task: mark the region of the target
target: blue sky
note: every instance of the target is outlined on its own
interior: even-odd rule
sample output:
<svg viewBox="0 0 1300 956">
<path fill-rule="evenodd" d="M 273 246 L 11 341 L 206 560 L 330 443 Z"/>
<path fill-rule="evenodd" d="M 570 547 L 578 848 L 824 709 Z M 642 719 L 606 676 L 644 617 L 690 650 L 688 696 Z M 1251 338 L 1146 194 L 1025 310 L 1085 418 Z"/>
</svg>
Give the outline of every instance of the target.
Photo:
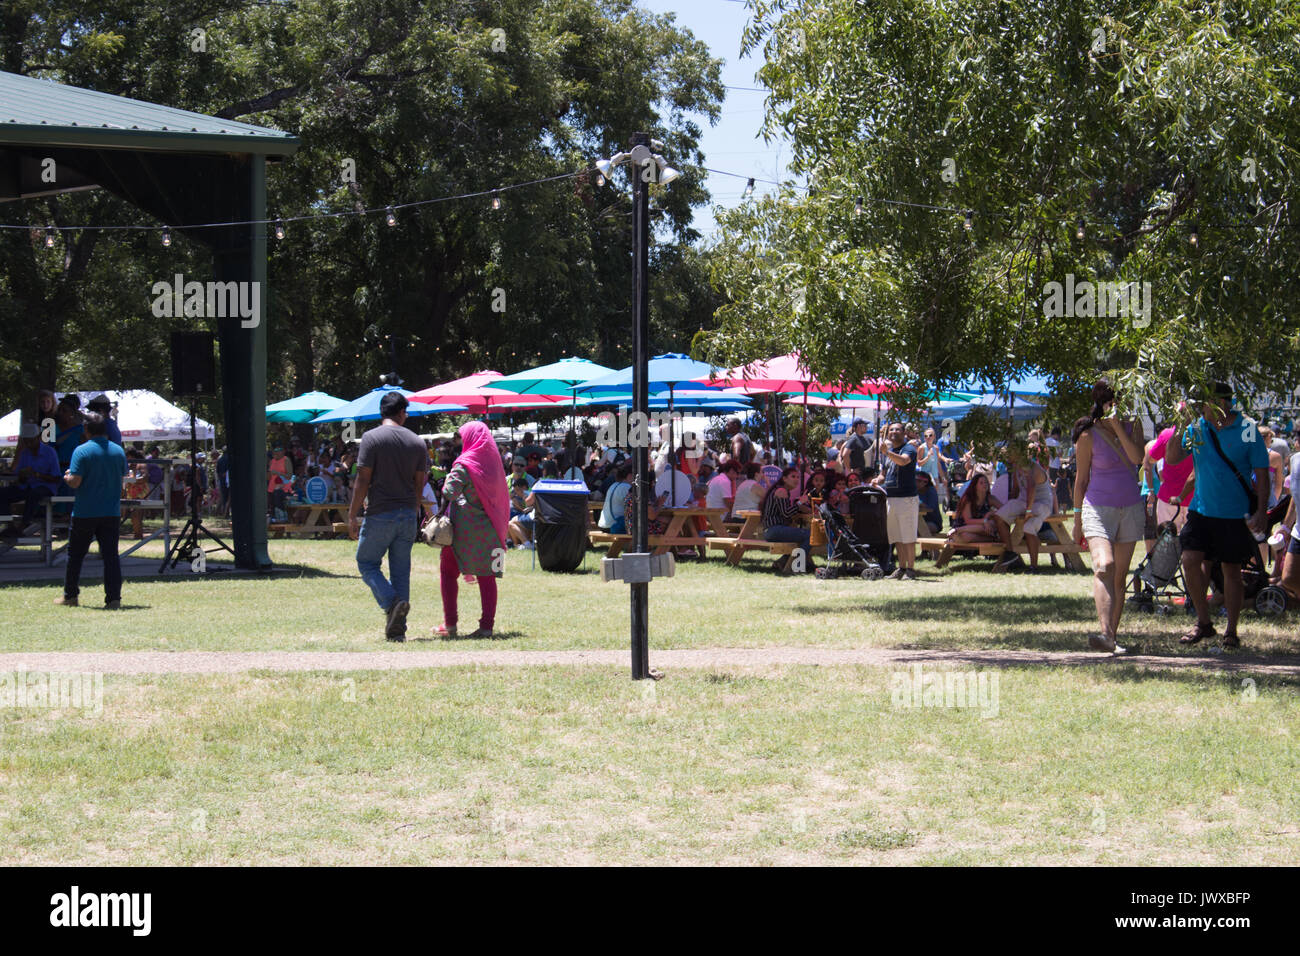
<svg viewBox="0 0 1300 956">
<path fill-rule="evenodd" d="M 740 58 L 741 36 L 751 14 L 745 4 L 736 0 L 641 0 L 642 6 L 656 13 L 673 13 L 677 23 L 708 45 L 713 56 L 724 60 L 722 79 L 728 87 L 719 123 L 711 127 L 703 116 L 698 118 L 703 131 L 701 147 L 707 165 L 713 169 L 773 180 L 784 179 L 784 168 L 790 157 L 789 146 L 782 142 L 765 143 L 759 134 L 763 116 L 764 93 L 752 91 L 758 86 L 754 75 L 761 62 L 753 57 Z M 740 204 L 746 180 L 709 173 L 707 183 L 715 204 L 726 206 Z M 715 222 L 710 208 L 702 207 L 696 210 L 695 226 L 706 238 L 715 231 Z M 760 195 L 772 187 L 757 183 L 755 193 Z"/>
</svg>

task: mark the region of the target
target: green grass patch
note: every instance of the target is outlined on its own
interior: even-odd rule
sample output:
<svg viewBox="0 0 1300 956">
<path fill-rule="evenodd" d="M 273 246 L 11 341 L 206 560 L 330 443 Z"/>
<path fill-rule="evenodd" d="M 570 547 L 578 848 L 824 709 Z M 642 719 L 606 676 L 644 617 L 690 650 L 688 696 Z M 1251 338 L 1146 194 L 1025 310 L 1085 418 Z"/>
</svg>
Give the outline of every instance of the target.
<svg viewBox="0 0 1300 956">
<path fill-rule="evenodd" d="M 1239 678 L 1198 672 L 1147 672 L 1101 664 L 1083 669 L 1002 669 L 996 718 L 971 708 L 894 708 L 888 667 L 780 667 L 724 675 L 675 670 L 648 695 L 623 674 L 600 668 L 455 668 L 421 671 L 107 678 L 101 716 L 33 709 L 0 709 L 0 864 L 553 863 L 1286 864 L 1300 857 L 1300 713 L 1295 682 L 1264 678 L 1246 695 Z"/>
</svg>

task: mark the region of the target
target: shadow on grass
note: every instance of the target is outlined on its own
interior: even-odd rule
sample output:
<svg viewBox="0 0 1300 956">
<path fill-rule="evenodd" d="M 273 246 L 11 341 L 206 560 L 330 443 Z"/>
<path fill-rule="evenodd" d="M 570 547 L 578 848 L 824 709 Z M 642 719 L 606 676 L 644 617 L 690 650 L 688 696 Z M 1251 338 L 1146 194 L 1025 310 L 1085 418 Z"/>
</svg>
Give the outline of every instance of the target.
<svg viewBox="0 0 1300 956">
<path fill-rule="evenodd" d="M 204 573 L 187 572 L 179 569 L 167 573 L 129 574 L 124 577 L 124 587 L 129 589 L 134 583 L 149 583 L 188 584 L 219 581 L 254 581 L 262 579 L 297 579 L 301 578 L 318 579 L 359 579 L 359 574 L 340 574 L 309 565 L 286 565 L 274 565 L 268 570 L 254 572 L 244 571 L 233 572 L 226 569 L 214 569 Z M 58 578 L 54 576 L 13 580 L 0 579 L 0 589 L 47 588 L 64 586 L 61 572 Z M 83 589 L 89 584 L 103 581 L 102 573 L 93 574 L 85 573 L 79 578 Z"/>
<path fill-rule="evenodd" d="M 517 631 L 494 631 L 491 637 L 471 639 L 468 633 L 454 637 L 448 637 L 432 634 L 407 638 L 406 643 L 414 643 L 463 646 L 476 646 L 481 642 L 489 643 L 521 638 L 528 636 L 525 632 Z"/>
<path fill-rule="evenodd" d="M 1118 683 L 1133 684 L 1155 683 L 1204 686 L 1208 678 L 1213 679 L 1224 697 L 1238 696 L 1247 702 L 1253 693 L 1272 691 L 1300 700 L 1300 676 L 1260 672 L 1257 667 L 1282 664 L 1300 667 L 1300 656 L 1282 659 L 1253 656 L 1225 656 L 1208 662 L 1203 659 L 1180 660 L 1177 656 L 1171 656 L 1153 667 L 1147 662 L 1103 655 L 1065 660 L 1031 661 L 1010 657 L 999 659 L 986 653 L 968 655 L 947 653 L 934 658 L 934 663 L 949 668 L 961 664 L 976 668 L 992 666 L 1010 674 L 1020 671 L 1040 672 L 1046 667 L 1080 670 L 1094 676 Z M 925 662 L 925 656 L 919 656 L 907 663 Z"/>
</svg>

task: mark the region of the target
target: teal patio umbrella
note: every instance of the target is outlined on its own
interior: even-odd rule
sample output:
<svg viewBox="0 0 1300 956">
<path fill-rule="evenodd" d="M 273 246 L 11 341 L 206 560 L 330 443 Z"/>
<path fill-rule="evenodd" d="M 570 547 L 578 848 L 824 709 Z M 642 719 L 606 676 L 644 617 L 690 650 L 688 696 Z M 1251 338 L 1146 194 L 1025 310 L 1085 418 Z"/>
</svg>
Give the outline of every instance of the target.
<svg viewBox="0 0 1300 956">
<path fill-rule="evenodd" d="M 307 423 L 320 415 L 332 411 L 345 403 L 343 399 L 318 391 L 310 391 L 293 398 L 267 406 L 265 410 L 267 422 L 284 423 Z"/>
<path fill-rule="evenodd" d="M 381 419 L 380 404 L 385 392 L 396 391 L 409 398 L 413 393 L 394 386 L 382 385 L 361 396 L 311 420 L 311 424 L 323 424 L 346 421 L 372 421 Z M 454 404 L 430 404 L 410 403 L 407 410 L 408 417 L 441 412 L 463 412 L 467 410 L 464 405 Z"/>
</svg>

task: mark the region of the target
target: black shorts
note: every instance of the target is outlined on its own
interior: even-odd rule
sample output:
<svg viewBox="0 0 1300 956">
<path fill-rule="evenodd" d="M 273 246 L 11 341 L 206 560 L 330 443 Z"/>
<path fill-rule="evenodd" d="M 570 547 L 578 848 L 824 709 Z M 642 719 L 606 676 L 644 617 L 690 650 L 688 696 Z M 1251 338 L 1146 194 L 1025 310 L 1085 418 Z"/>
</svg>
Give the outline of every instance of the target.
<svg viewBox="0 0 1300 956">
<path fill-rule="evenodd" d="M 1205 516 L 1195 511 L 1188 510 L 1186 523 L 1180 535 L 1180 543 L 1183 551 L 1202 552 L 1207 560 L 1237 565 L 1245 565 L 1258 545 L 1245 520 L 1240 518 L 1218 518 Z"/>
</svg>

